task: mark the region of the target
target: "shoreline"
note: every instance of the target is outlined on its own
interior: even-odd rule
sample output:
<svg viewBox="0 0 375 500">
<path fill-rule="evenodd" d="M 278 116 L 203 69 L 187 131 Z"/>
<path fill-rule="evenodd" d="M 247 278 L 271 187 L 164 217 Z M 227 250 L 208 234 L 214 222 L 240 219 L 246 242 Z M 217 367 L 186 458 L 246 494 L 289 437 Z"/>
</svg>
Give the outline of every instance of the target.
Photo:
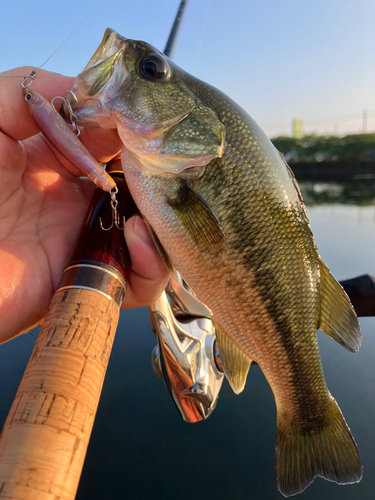
<svg viewBox="0 0 375 500">
<path fill-rule="evenodd" d="M 349 161 L 333 161 L 311 162 L 294 162 L 289 164 L 293 172 L 298 180 L 316 179 L 325 180 L 350 179 L 356 179 L 360 180 L 371 179 L 375 179 L 375 160 L 351 160 Z"/>
</svg>

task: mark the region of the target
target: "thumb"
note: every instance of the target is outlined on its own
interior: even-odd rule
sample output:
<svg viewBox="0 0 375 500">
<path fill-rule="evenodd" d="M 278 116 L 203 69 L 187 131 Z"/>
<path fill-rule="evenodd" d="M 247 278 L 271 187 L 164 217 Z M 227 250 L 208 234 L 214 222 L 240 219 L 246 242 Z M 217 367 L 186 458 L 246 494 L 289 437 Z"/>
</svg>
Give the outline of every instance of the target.
<svg viewBox="0 0 375 500">
<path fill-rule="evenodd" d="M 169 276 L 167 269 L 154 245 L 150 236 L 146 225 L 140 217 L 137 215 L 130 218 L 126 223 L 124 232 L 131 259 L 132 265 L 128 280 L 129 284 L 125 299 L 124 298 L 123 308 L 140 307 L 149 305 L 156 301 L 166 286 Z"/>
</svg>

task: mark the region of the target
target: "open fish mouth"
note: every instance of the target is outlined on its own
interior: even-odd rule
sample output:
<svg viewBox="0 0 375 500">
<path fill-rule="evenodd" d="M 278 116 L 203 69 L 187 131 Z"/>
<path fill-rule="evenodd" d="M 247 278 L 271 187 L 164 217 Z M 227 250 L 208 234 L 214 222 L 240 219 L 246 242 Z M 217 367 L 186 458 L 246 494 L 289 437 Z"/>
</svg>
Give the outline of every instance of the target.
<svg viewBox="0 0 375 500">
<path fill-rule="evenodd" d="M 105 32 L 102 40 L 99 46 L 85 67 L 83 72 L 88 69 L 101 63 L 105 60 L 112 56 L 117 52 L 122 49 L 127 40 L 127 39 L 115 31 L 108 27 Z"/>
<path fill-rule="evenodd" d="M 113 99 L 120 93 L 124 91 L 124 87 L 129 79 L 130 75 L 124 64 L 121 64 L 127 41 L 126 39 L 113 30 L 108 28 L 99 46 L 82 72 L 77 76 L 76 81 L 71 91 L 75 96 L 76 100 L 70 103 L 79 124 L 83 126 L 94 125 L 98 125 L 104 128 L 116 128 L 117 126 L 115 118 L 110 111 L 109 102 Z M 64 117 L 68 113 L 65 107 L 64 112 Z"/>
</svg>

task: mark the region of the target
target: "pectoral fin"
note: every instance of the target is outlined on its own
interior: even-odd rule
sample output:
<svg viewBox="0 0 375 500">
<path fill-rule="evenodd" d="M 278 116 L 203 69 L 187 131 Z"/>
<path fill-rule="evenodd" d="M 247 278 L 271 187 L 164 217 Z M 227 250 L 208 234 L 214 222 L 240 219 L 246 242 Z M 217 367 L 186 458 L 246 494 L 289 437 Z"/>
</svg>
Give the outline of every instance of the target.
<svg viewBox="0 0 375 500">
<path fill-rule="evenodd" d="M 185 183 L 182 183 L 177 195 L 175 199 L 169 199 L 168 202 L 180 221 L 186 232 L 200 250 L 215 252 L 223 250 L 225 248 L 223 231 L 218 220 L 206 202 Z"/>
<path fill-rule="evenodd" d="M 321 288 L 321 312 L 319 328 L 351 352 L 356 352 L 359 348 L 361 344 L 361 335 L 358 320 L 355 312 L 346 293 L 339 283 L 334 279 L 325 263 L 320 258 Z"/>
<path fill-rule="evenodd" d="M 216 336 L 220 354 L 225 374 L 234 392 L 238 394 L 243 391 L 252 360 L 247 357 L 244 353 L 229 337 L 219 324 L 213 320 L 216 332 Z"/>
</svg>

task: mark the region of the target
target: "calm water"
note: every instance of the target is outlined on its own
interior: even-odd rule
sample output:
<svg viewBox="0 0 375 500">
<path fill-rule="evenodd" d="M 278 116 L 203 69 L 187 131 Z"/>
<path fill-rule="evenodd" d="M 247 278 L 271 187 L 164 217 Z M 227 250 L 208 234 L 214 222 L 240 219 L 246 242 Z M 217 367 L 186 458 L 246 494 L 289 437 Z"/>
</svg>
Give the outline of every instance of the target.
<svg viewBox="0 0 375 500">
<path fill-rule="evenodd" d="M 78 493 L 77 500 L 121 499 L 140 500 L 164 499 L 169 500 L 262 500 L 283 499 L 277 489 L 274 465 L 275 427 L 276 414 L 272 393 L 258 366 L 251 367 L 245 391 L 239 397 L 233 394 L 225 382 L 217 408 L 206 422 L 194 425 L 185 424 L 177 413 L 161 381 L 154 376 L 150 362 L 150 354 L 155 342 L 150 329 L 147 309 L 123 312 L 113 351 Z M 297 498 L 304 500 L 369 500 L 374 498 L 375 484 L 375 318 L 363 318 L 361 322 L 363 337 L 362 349 L 356 354 L 350 353 L 322 333 L 318 334 L 327 385 L 338 402 L 355 437 L 364 465 L 364 478 L 360 484 L 344 487 L 319 479 Z M 375 190 L 370 181 L 349 185 L 340 184 L 304 183 L 301 187 L 307 202 L 311 225 L 321 254 L 335 276 L 340 280 L 366 273 L 375 274 Z M 35 335 L 28 334 L 0 347 L 0 423 L 5 419 L 35 341 Z"/>
</svg>

